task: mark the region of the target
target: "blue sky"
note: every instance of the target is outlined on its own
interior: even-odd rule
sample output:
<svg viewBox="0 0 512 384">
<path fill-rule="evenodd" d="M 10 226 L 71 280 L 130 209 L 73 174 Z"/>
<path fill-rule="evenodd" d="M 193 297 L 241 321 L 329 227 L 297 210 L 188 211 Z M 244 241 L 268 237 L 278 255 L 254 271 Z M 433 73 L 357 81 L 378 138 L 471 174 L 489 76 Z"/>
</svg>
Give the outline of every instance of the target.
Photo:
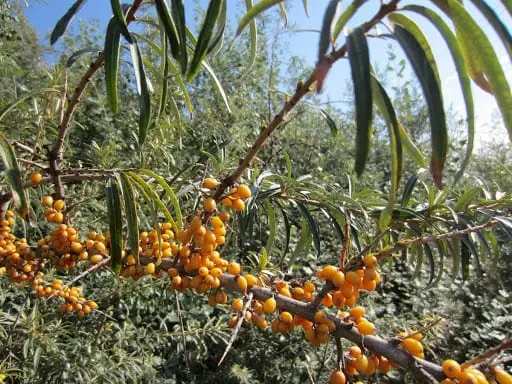
<svg viewBox="0 0 512 384">
<path fill-rule="evenodd" d="M 419 17 L 409 15 L 423 28 L 433 48 L 440 71 L 443 87 L 443 95 L 445 103 L 453 107 L 461 116 L 465 117 L 461 94 L 456 73 L 443 40 L 437 32 Z M 492 140 L 507 141 L 507 135 L 503 125 L 493 127 L 492 116 L 498 113 L 497 105 L 492 96 L 473 86 L 477 119 L 477 147 L 481 147 L 484 142 Z M 49 44 L 48 37 L 56 22 L 74 2 L 74 0 L 47 0 L 45 1 L 32 1 L 26 12 L 29 21 L 38 32 L 42 43 Z M 289 10 L 288 15 L 290 23 L 296 30 L 319 30 L 328 0 L 309 0 L 309 19 L 305 14 L 302 0 L 288 0 Z M 308 64 L 314 65 L 317 53 L 318 33 L 312 32 L 296 32 L 291 34 L 288 42 L 291 53 L 304 58 Z M 328 77 L 323 96 L 332 100 L 342 100 L 346 82 L 350 80 L 350 69 L 347 61 L 343 60 L 334 65 Z M 104 29 L 111 15 L 110 0 L 88 0 L 73 23 L 77 24 L 77 20 L 98 19 L 100 23 L 100 30 Z M 489 35 L 504 68 L 510 84 L 512 81 L 512 65 L 498 37 L 486 22 L 485 18 L 468 5 L 476 19 Z M 376 12 L 381 0 L 368 0 L 350 22 L 348 27 L 354 27 L 367 20 Z M 385 65 L 388 41 L 384 42 L 370 39 L 370 51 L 372 63 Z M 499 0 L 487 0 L 488 4 L 494 8 L 509 28 L 512 24 L 505 9 Z M 228 18 L 233 21 L 240 14 L 242 1 L 228 0 Z M 188 20 L 192 20 L 195 1 L 186 0 Z M 426 0 L 405 0 L 401 4 L 416 3 L 431 3 Z M 200 0 L 199 4 L 204 5 L 208 1 Z M 345 0 L 342 4 L 349 3 Z"/>
</svg>

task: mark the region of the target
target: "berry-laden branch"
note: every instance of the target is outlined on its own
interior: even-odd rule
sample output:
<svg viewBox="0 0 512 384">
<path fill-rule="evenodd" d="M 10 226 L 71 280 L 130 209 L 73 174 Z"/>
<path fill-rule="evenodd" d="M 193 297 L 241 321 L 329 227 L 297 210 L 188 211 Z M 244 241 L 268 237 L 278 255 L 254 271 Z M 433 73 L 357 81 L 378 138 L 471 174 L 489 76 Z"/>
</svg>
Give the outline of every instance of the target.
<svg viewBox="0 0 512 384">
<path fill-rule="evenodd" d="M 227 188 L 234 184 L 249 166 L 251 162 L 257 154 L 264 146 L 268 138 L 286 119 L 289 112 L 313 89 L 313 85 L 319 76 L 319 70 L 317 67 L 310 75 L 307 80 L 299 83 L 294 94 L 285 102 L 282 108 L 274 117 L 270 123 L 263 128 L 247 154 L 242 160 L 236 170 L 224 179 L 221 184 L 214 197 L 218 202 Z M 363 29 L 367 32 L 382 20 L 388 14 L 396 10 L 400 0 L 391 0 L 388 4 L 382 3 L 380 8 L 371 20 L 363 24 Z M 345 56 L 347 49 L 347 45 L 345 44 L 325 58 L 325 63 L 329 68 L 335 62 Z"/>
</svg>

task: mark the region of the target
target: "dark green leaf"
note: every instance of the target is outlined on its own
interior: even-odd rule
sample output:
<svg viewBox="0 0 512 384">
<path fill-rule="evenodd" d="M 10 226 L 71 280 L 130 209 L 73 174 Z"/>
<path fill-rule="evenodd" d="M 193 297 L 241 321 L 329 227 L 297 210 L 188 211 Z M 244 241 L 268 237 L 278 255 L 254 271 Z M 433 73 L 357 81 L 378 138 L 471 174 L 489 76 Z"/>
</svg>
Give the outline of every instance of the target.
<svg viewBox="0 0 512 384">
<path fill-rule="evenodd" d="M 336 233 L 340 239 L 340 240 L 343 245 L 345 238 L 340 222 L 338 218 L 334 215 L 328 210 L 326 210 L 322 208 L 322 212 L 329 218 L 334 228 Z"/>
<path fill-rule="evenodd" d="M 421 45 L 411 33 L 399 25 L 395 25 L 394 34 L 397 40 L 404 50 L 421 84 L 428 106 L 431 129 L 432 152 L 431 167 L 434 181 L 439 188 L 442 188 L 442 179 L 448 146 L 448 138 L 446 122 L 441 89 L 436 75 L 437 71 L 433 69 L 429 60 Z"/>
<path fill-rule="evenodd" d="M 411 139 L 404 127 L 398 121 L 398 126 L 400 135 L 400 139 L 403 145 L 403 147 L 408 154 L 411 159 L 415 162 L 417 166 L 423 168 L 427 166 L 426 160 L 422 153 L 414 143 Z"/>
<path fill-rule="evenodd" d="M 21 172 L 17 162 L 14 150 L 4 135 L 0 131 L 0 154 L 4 164 L 8 182 L 9 182 L 15 207 L 17 208 L 22 218 L 28 219 L 29 215 L 29 204 L 28 204 L 21 176 Z"/>
<path fill-rule="evenodd" d="M 63 35 L 67 28 L 67 27 L 77 13 L 85 3 L 86 0 L 77 0 L 68 10 L 64 16 L 58 21 L 51 34 L 50 38 L 50 42 L 52 45 Z"/>
<path fill-rule="evenodd" d="M 410 11 L 420 14 L 429 20 L 437 29 L 447 44 L 454 61 L 462 91 L 466 110 L 468 130 L 468 141 L 465 156 L 461 166 L 454 179 L 454 185 L 461 178 L 470 161 L 474 143 L 475 127 L 475 117 L 473 99 L 470 78 L 467 71 L 462 50 L 456 37 L 444 20 L 435 12 L 428 8 L 414 5 L 408 5 L 402 9 Z"/>
<path fill-rule="evenodd" d="M 206 15 L 197 40 L 197 44 L 195 46 L 194 54 L 190 64 L 188 79 L 189 82 L 196 75 L 199 70 L 200 65 L 206 55 L 211 39 L 217 20 L 219 16 L 223 0 L 210 0 Z"/>
<path fill-rule="evenodd" d="M 187 51 L 186 50 L 186 42 L 180 40 L 178 36 L 178 32 L 173 17 L 172 17 L 167 4 L 165 0 L 155 0 L 156 10 L 161 23 L 164 27 L 168 39 L 169 39 L 171 54 L 176 60 L 180 60 L 180 56 L 183 50 Z"/>
<path fill-rule="evenodd" d="M 473 241 L 470 236 L 466 235 L 462 237 L 461 236 L 462 245 L 466 247 L 473 256 L 475 260 L 475 264 L 478 275 L 481 276 L 482 274 L 482 270 L 479 258 L 478 250 L 477 250 L 475 245 Z M 465 266 L 465 269 L 468 270 L 468 266 Z M 465 262 L 468 262 L 466 258 Z"/>
<path fill-rule="evenodd" d="M 156 121 L 161 117 L 165 110 L 167 103 L 168 92 L 169 62 L 167 59 L 168 43 L 164 32 L 161 40 L 163 49 L 161 51 L 161 89 L 159 103 L 158 115 Z M 179 113 L 177 115 L 179 118 Z"/>
<path fill-rule="evenodd" d="M 139 98 L 139 104 L 140 108 L 139 113 L 139 129 L 138 140 L 139 148 L 142 148 L 148 132 L 148 129 L 151 116 L 151 107 L 149 86 L 141 56 L 136 39 L 132 37 L 133 42 L 130 46 L 130 50 L 133 64 Z"/>
<path fill-rule="evenodd" d="M 186 33 L 186 21 L 183 0 L 172 0 L 172 10 L 173 16 L 176 22 L 176 26 L 179 39 L 180 43 L 179 52 L 179 61 L 182 75 L 186 74 L 188 63 L 188 54 L 186 44 L 187 40 Z"/>
<path fill-rule="evenodd" d="M 117 85 L 118 81 L 119 66 L 120 48 L 120 41 L 121 31 L 117 19 L 111 18 L 106 31 L 104 51 L 105 63 L 105 73 L 106 91 L 108 100 L 113 113 L 117 113 L 118 107 L 118 89 Z"/>
<path fill-rule="evenodd" d="M 266 250 L 270 253 L 274 243 L 276 234 L 276 222 L 275 211 L 272 205 L 272 204 L 267 201 L 264 202 L 265 209 L 267 212 L 268 223 L 269 229 L 269 233 L 265 247 Z"/>
<path fill-rule="evenodd" d="M 308 227 L 313 239 L 313 243 L 318 255 L 320 255 L 320 239 L 318 227 L 316 222 L 309 211 L 303 204 L 299 203 L 297 203 L 297 205 L 303 217 L 306 219 Z"/>
<path fill-rule="evenodd" d="M 283 216 L 283 221 L 285 228 L 285 241 L 283 249 L 282 248 L 281 259 L 279 265 L 281 266 L 287 253 L 288 253 L 291 234 L 291 226 L 287 215 L 284 209 L 280 209 Z"/>
<path fill-rule="evenodd" d="M 110 0 L 113 13 L 114 17 L 118 22 L 119 27 L 125 39 L 130 43 L 132 42 L 131 36 L 128 30 L 124 12 L 123 11 L 121 4 L 119 0 Z"/>
<path fill-rule="evenodd" d="M 124 173 L 120 173 L 117 178 L 119 184 L 121 188 L 124 204 L 124 209 L 127 221 L 127 226 L 129 238 L 129 242 L 131 253 L 135 258 L 138 266 L 139 264 L 139 227 L 138 222 L 136 201 L 131 181 L 128 175 Z"/>
<path fill-rule="evenodd" d="M 122 244 L 123 240 L 122 235 L 122 213 L 120 199 L 120 195 L 117 183 L 111 179 L 107 183 L 105 191 L 106 197 L 110 236 L 110 246 L 111 266 L 116 275 L 119 275 L 122 264 Z"/>
<path fill-rule="evenodd" d="M 334 120 L 326 110 L 315 105 L 311 103 L 304 101 L 303 103 L 309 106 L 316 111 L 323 117 L 330 129 L 332 135 L 335 136 L 338 134 L 338 129 L 335 121 Z"/>
<path fill-rule="evenodd" d="M 70 56 L 66 62 L 66 67 L 71 67 L 76 61 L 78 59 L 82 56 L 89 53 L 94 53 L 98 54 L 101 53 L 101 49 L 97 48 L 85 48 L 79 50 L 75 52 Z"/>
<path fill-rule="evenodd" d="M 250 23 L 250 62 L 248 71 L 251 69 L 254 64 L 256 60 L 257 52 L 257 38 L 258 36 L 256 20 L 254 18 Z M 253 6 L 252 0 L 245 0 L 247 11 L 249 11 Z"/>
<path fill-rule="evenodd" d="M 354 88 L 355 96 L 356 122 L 356 153 L 355 170 L 358 176 L 362 175 L 369 154 L 371 138 L 371 132 L 372 113 L 373 109 L 371 77 L 369 55 L 368 47 L 364 29 L 361 27 L 356 27 L 347 37 L 347 48 Z"/>
<path fill-rule="evenodd" d="M 466 210 L 470 203 L 474 201 L 479 196 L 482 191 L 482 187 L 475 187 L 465 191 L 462 196 L 458 199 L 456 204 L 454 208 L 456 212 L 462 212 Z"/>
<path fill-rule="evenodd" d="M 225 29 L 227 21 L 227 0 L 222 1 L 222 7 L 220 13 L 217 25 L 216 31 L 209 46 L 207 51 L 207 55 L 215 55 L 219 53 L 223 45 L 224 39 Z M 252 51 L 252 46 L 251 49 Z"/>
<path fill-rule="evenodd" d="M 402 208 L 406 208 L 409 204 L 412 193 L 418 179 L 420 175 L 426 171 L 426 169 L 419 169 L 419 170 L 413 173 L 408 180 L 405 187 L 402 195 L 401 206 Z"/>
<path fill-rule="evenodd" d="M 424 243 L 426 244 L 423 244 L 423 249 L 424 253 L 427 257 L 429 264 L 429 279 L 427 285 L 428 286 L 430 286 L 434 279 L 435 275 L 435 264 L 433 254 L 431 248 L 428 243 Z M 416 230 L 416 229 L 409 225 L 407 225 L 407 228 L 417 237 L 421 237 L 421 233 Z M 420 259 L 416 269 L 417 273 L 421 267 L 422 260 Z"/>
<path fill-rule="evenodd" d="M 320 34 L 319 48 L 318 53 L 318 61 L 322 60 L 326 54 L 331 43 L 332 30 L 332 26 L 337 13 L 338 7 L 341 2 L 340 0 L 330 0 L 327 6 L 326 10 L 324 14 L 322 26 Z"/>
<path fill-rule="evenodd" d="M 254 18 L 267 9 L 278 3 L 282 2 L 284 0 L 261 0 L 249 10 L 247 12 L 242 18 L 239 22 L 236 33 L 236 36 L 239 36 L 243 30 Z"/>
</svg>

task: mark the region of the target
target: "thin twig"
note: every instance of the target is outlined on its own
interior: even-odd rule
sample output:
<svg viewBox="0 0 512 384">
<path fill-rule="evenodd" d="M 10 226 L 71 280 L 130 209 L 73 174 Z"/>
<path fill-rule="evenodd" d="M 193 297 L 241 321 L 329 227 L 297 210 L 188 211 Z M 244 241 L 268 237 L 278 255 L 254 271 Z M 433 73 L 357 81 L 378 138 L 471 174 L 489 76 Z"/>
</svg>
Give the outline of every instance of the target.
<svg viewBox="0 0 512 384">
<path fill-rule="evenodd" d="M 344 243 L 340 255 L 339 267 L 343 269 L 345 265 L 347 256 L 348 249 L 350 245 L 350 226 L 349 215 L 345 215 L 344 236 Z"/>
<path fill-rule="evenodd" d="M 182 339 L 183 349 L 183 353 L 186 367 L 189 368 L 188 358 L 187 354 L 186 339 L 184 326 L 182 314 L 181 309 L 180 302 L 177 291 L 175 291 L 176 308 L 179 322 L 180 324 L 180 331 Z"/>
<path fill-rule="evenodd" d="M 35 162 L 34 161 L 22 158 L 17 158 L 17 160 L 22 162 L 36 167 L 44 170 L 48 169 L 48 167 L 39 163 Z"/>
<path fill-rule="evenodd" d="M 478 356 L 462 364 L 461 365 L 461 369 L 467 368 L 471 366 L 479 363 L 490 358 L 499 353 L 508 349 L 512 349 L 512 338 L 504 341 L 496 347 L 490 349 Z"/>
<path fill-rule="evenodd" d="M 341 341 L 341 338 L 335 338 L 335 342 L 337 350 L 337 366 L 338 370 L 341 370 L 345 371 L 345 364 L 343 348 Z"/>
<path fill-rule="evenodd" d="M 242 310 L 236 325 L 233 331 L 233 333 L 226 347 L 226 348 L 217 365 L 218 367 L 220 366 L 227 355 L 233 344 L 240 330 L 246 314 L 251 304 L 251 302 L 253 297 L 253 293 L 251 291 L 247 296 L 247 300 Z"/>
</svg>

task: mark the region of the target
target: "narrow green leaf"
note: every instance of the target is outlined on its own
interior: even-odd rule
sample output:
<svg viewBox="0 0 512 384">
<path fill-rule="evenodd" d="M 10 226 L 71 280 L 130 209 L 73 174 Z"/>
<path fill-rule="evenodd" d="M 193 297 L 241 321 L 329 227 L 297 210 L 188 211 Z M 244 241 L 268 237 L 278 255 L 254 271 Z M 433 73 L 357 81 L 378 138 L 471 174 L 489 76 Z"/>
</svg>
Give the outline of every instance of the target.
<svg viewBox="0 0 512 384">
<path fill-rule="evenodd" d="M 476 187 L 468 189 L 464 192 L 462 196 L 458 199 L 456 204 L 454 208 L 456 212 L 463 212 L 466 210 L 470 203 L 474 201 L 479 196 L 482 191 L 482 187 Z"/>
<path fill-rule="evenodd" d="M 239 36 L 243 30 L 254 18 L 267 9 L 283 1 L 284 0 L 261 0 L 250 9 L 246 13 L 239 22 L 236 32 L 236 36 Z"/>
<path fill-rule="evenodd" d="M 465 9 L 457 0 L 446 0 L 450 10 L 449 15 L 456 25 L 461 34 L 463 40 L 471 43 L 475 49 L 471 52 L 471 56 L 477 56 L 481 62 L 485 74 L 494 93 L 506 127 L 508 131 L 510 141 L 512 141 L 512 96 L 508 80 L 505 74 L 492 45 L 483 30 Z"/>
<path fill-rule="evenodd" d="M 470 0 L 480 11 L 483 14 L 500 38 L 508 54 L 510 59 L 512 60 L 512 37 L 507 27 L 493 9 L 483 0 Z"/>
<path fill-rule="evenodd" d="M 302 252 L 307 252 L 311 246 L 312 240 L 312 234 L 308 226 L 308 223 L 306 219 L 302 218 L 301 223 L 301 229 L 298 241 L 294 249 L 289 261 L 289 269 L 292 269 L 296 258 Z"/>
<path fill-rule="evenodd" d="M 282 16 L 285 26 L 286 28 L 288 24 L 288 18 L 286 10 L 286 8 L 283 2 L 280 2 L 279 4 L 281 16 Z"/>
<path fill-rule="evenodd" d="M 306 16 L 309 17 L 309 13 L 308 0 L 303 0 L 303 5 Z"/>
<path fill-rule="evenodd" d="M 94 53 L 98 54 L 101 53 L 101 49 L 97 48 L 85 48 L 79 50 L 75 52 L 70 56 L 66 62 L 66 67 L 68 68 L 70 67 L 82 56 L 89 53 Z"/>
<path fill-rule="evenodd" d="M 329 127 L 332 135 L 335 136 L 338 134 L 338 130 L 336 122 L 334 120 L 326 110 L 315 105 L 311 103 L 304 101 L 303 103 L 306 105 L 310 106 L 313 110 L 317 111 L 324 119 Z"/>
<path fill-rule="evenodd" d="M 276 231 L 276 220 L 275 211 L 271 203 L 267 200 L 264 203 L 265 209 L 267 213 L 268 224 L 269 228 L 269 235 L 266 242 L 265 249 L 269 252 L 271 252 L 272 247 L 275 241 Z"/>
<path fill-rule="evenodd" d="M 454 184 L 456 184 L 463 174 L 469 163 L 473 151 L 475 131 L 475 119 L 474 106 L 470 78 L 467 71 L 462 50 L 456 37 L 444 20 L 434 11 L 425 7 L 413 5 L 409 5 L 402 9 L 420 14 L 429 20 L 437 29 L 445 41 L 453 58 L 463 95 L 467 117 L 468 135 L 468 141 L 465 156 L 461 166 L 454 179 Z"/>
<path fill-rule="evenodd" d="M 119 0 L 110 0 L 113 13 L 114 17 L 117 21 L 122 34 L 125 39 L 130 43 L 132 42 L 131 36 L 128 30 L 124 12 L 123 11 L 121 4 Z"/>
<path fill-rule="evenodd" d="M 174 223 L 172 216 L 167 208 L 163 203 L 157 194 L 148 184 L 143 178 L 132 171 L 127 172 L 130 179 L 134 181 L 134 185 L 145 194 L 147 195 L 149 199 L 155 203 L 158 208 L 164 215 L 167 221 L 171 223 Z"/>
<path fill-rule="evenodd" d="M 264 270 L 268 263 L 268 253 L 266 248 L 264 246 L 262 249 L 262 253 L 259 258 L 258 263 L 259 269 L 260 271 Z"/>
<path fill-rule="evenodd" d="M 318 55 L 318 60 L 320 63 L 325 56 L 331 43 L 332 30 L 334 20 L 338 11 L 341 0 L 330 0 L 327 6 L 326 10 L 324 14 L 320 35 Z"/>
<path fill-rule="evenodd" d="M 215 88 L 221 97 L 224 103 L 228 113 L 230 114 L 232 113 L 227 95 L 222 85 L 216 75 L 214 71 L 206 60 L 202 60 L 201 64 L 206 70 L 210 76 L 213 81 Z"/>
<path fill-rule="evenodd" d="M 207 51 L 207 55 L 215 55 L 219 53 L 223 45 L 224 39 L 225 29 L 227 21 L 227 0 L 222 1 L 222 6 L 218 20 L 216 31 L 212 39 Z"/>
<path fill-rule="evenodd" d="M 421 45 L 412 34 L 400 25 L 395 25 L 394 31 L 394 35 L 402 47 L 413 67 L 422 87 L 428 106 L 431 129 L 432 153 L 431 163 L 430 163 L 434 181 L 439 188 L 442 189 L 442 179 L 448 146 L 448 138 L 446 122 L 441 89 L 436 76 L 437 71 L 433 69 L 424 50 Z"/>
<path fill-rule="evenodd" d="M 404 149 L 412 160 L 416 163 L 417 166 L 423 168 L 427 166 L 427 162 L 423 154 L 420 150 L 414 143 L 403 126 L 398 121 L 398 125 L 400 137 Z"/>
<path fill-rule="evenodd" d="M 82 7 L 85 3 L 86 0 L 77 0 L 68 10 L 57 23 L 52 32 L 50 38 L 50 42 L 52 46 L 62 35 L 63 35 L 67 28 L 69 24 L 72 20 L 76 14 Z"/>
<path fill-rule="evenodd" d="M 478 251 L 473 241 L 470 236 L 466 235 L 462 237 L 461 236 L 462 245 L 466 247 L 469 251 L 471 255 L 473 255 L 475 261 L 475 265 L 477 272 L 477 273 L 480 277 L 483 274 L 479 257 Z M 466 269 L 468 268 L 466 265 Z"/>
<path fill-rule="evenodd" d="M 29 93 L 20 97 L 5 107 L 0 110 L 0 121 L 12 110 L 22 103 L 28 99 L 32 98 L 40 94 L 49 93 L 59 93 L 60 95 L 60 91 L 56 89 L 50 88 L 42 88 L 44 89 L 37 90 Z"/>
<path fill-rule="evenodd" d="M 197 40 L 197 44 L 195 46 L 194 54 L 190 64 L 189 73 L 187 78 L 190 82 L 199 70 L 200 65 L 206 55 L 215 26 L 220 13 L 221 7 L 223 0 L 210 0 L 206 15 Z"/>
<path fill-rule="evenodd" d="M 369 52 L 365 32 L 362 27 L 356 27 L 347 37 L 347 48 L 354 88 L 355 96 L 356 122 L 356 153 L 355 170 L 358 176 L 361 176 L 365 167 L 369 154 L 372 131 L 371 127 L 373 106 L 372 97 L 372 88 L 370 67 Z"/>
<path fill-rule="evenodd" d="M 132 37 L 133 42 L 130 46 L 130 50 L 133 64 L 139 98 L 139 104 L 140 108 L 139 113 L 139 124 L 138 143 L 140 149 L 143 145 L 147 136 L 149 124 L 151 116 L 151 106 L 149 85 L 147 79 L 139 48 L 135 37 Z"/>
<path fill-rule="evenodd" d="M 385 90 L 378 80 L 375 75 L 371 75 L 371 91 L 377 107 L 387 122 L 390 141 L 390 147 L 392 164 L 391 171 L 391 184 L 390 207 L 392 210 L 392 206 L 396 198 L 402 172 L 403 156 L 399 125 L 395 112 L 390 99 Z M 391 213 L 388 208 L 388 213 Z"/>
<path fill-rule="evenodd" d="M 182 76 L 186 74 L 188 63 L 188 53 L 186 45 L 187 40 L 186 35 L 186 24 L 185 11 L 184 7 L 183 0 L 171 0 L 173 17 L 176 22 L 176 26 L 179 39 L 180 43 L 179 50 L 180 51 L 178 60 L 180 64 Z"/>
<path fill-rule="evenodd" d="M 178 32 L 173 18 L 170 12 L 166 0 L 155 0 L 155 3 L 158 16 L 166 32 L 167 38 L 169 39 L 171 54 L 176 60 L 180 60 L 180 56 L 182 52 L 182 50 L 186 50 L 186 42 L 181 41 L 178 36 Z"/>
<path fill-rule="evenodd" d="M 299 210 L 304 218 L 306 219 L 309 230 L 312 236 L 314 246 L 317 252 L 318 257 L 320 254 L 320 237 L 318 227 L 316 222 L 309 211 L 303 204 L 299 203 L 297 203 Z"/>
<path fill-rule="evenodd" d="M 109 102 L 111 109 L 114 114 L 118 112 L 118 89 L 117 85 L 118 81 L 120 50 L 120 42 L 121 30 L 118 21 L 112 16 L 108 25 L 105 38 L 104 52 L 105 64 L 105 78 L 107 98 Z"/>
<path fill-rule="evenodd" d="M 169 63 L 167 59 L 168 43 L 166 38 L 165 33 L 161 33 L 161 40 L 163 49 L 161 51 L 161 74 L 160 72 L 161 80 L 161 90 L 160 94 L 158 114 L 155 120 L 158 121 L 163 114 L 165 110 L 167 104 L 167 100 L 169 92 L 168 91 Z"/>
<path fill-rule="evenodd" d="M 336 233 L 340 239 L 340 240 L 343 245 L 345 238 L 343 231 L 342 226 L 344 223 L 343 217 L 335 210 L 334 214 L 329 210 L 322 209 L 322 211 L 330 220 L 334 228 Z"/>
<path fill-rule="evenodd" d="M 285 239 L 284 246 L 282 249 L 281 258 L 279 264 L 279 266 L 281 266 L 287 253 L 288 253 L 290 240 L 291 236 L 291 226 L 288 218 L 286 213 L 284 209 L 280 209 L 283 217 L 283 221 L 285 229 Z"/>
<path fill-rule="evenodd" d="M 427 170 L 425 169 L 419 169 L 410 176 L 407 182 L 403 192 L 401 202 L 401 206 L 402 208 L 406 208 L 409 204 L 411 196 L 417 181 L 421 174 L 425 172 Z"/>
<path fill-rule="evenodd" d="M 364 4 L 366 0 L 353 0 L 347 8 L 341 15 L 336 24 L 332 35 L 333 41 L 336 41 L 343 29 L 351 18 L 356 13 L 360 6 Z"/>
<path fill-rule="evenodd" d="M 173 190 L 163 178 L 151 170 L 147 169 L 141 169 L 137 171 L 150 177 L 154 179 L 164 190 L 168 196 L 174 209 L 174 213 L 176 217 L 176 221 L 171 220 L 176 231 L 180 230 L 183 226 L 183 222 L 180 204 Z"/>
<path fill-rule="evenodd" d="M 131 253 L 135 258 L 138 266 L 139 264 L 139 229 L 137 213 L 137 208 L 134 191 L 132 185 L 132 183 L 129 177 L 126 173 L 120 173 L 117 177 L 118 183 L 121 189 L 124 203 L 124 209 L 127 221 L 127 225 L 130 249 L 131 249 Z"/>
<path fill-rule="evenodd" d="M 110 179 L 107 183 L 105 190 L 110 234 L 110 245 L 111 267 L 115 274 L 119 275 L 122 263 L 122 244 L 123 240 L 122 235 L 122 213 L 120 199 L 120 195 L 117 183 Z"/>
<path fill-rule="evenodd" d="M 11 188 L 14 204 L 23 219 L 28 219 L 29 215 L 29 206 L 23 185 L 20 168 L 19 167 L 14 150 L 4 135 L 0 131 L 0 154 L 4 164 L 8 182 L 9 182 Z"/>
<path fill-rule="evenodd" d="M 246 72 L 248 72 L 253 66 L 256 60 L 257 54 L 257 41 L 258 36 L 256 20 L 254 18 L 250 23 L 249 28 L 250 26 L 250 61 L 249 66 Z M 247 10 L 248 11 L 253 7 L 253 3 L 252 0 L 247 0 L 245 1 Z"/>
<path fill-rule="evenodd" d="M 427 257 L 429 264 L 429 279 L 427 285 L 428 286 L 430 286 L 434 279 L 435 275 L 435 263 L 434 258 L 431 247 L 430 247 L 428 243 L 424 243 L 426 244 L 423 244 L 423 249 L 424 253 Z M 411 226 L 407 224 L 407 228 L 417 237 L 421 237 L 421 233 Z M 418 275 L 418 273 L 421 267 L 422 261 L 421 257 L 420 259 L 416 269 L 415 275 Z"/>
</svg>

